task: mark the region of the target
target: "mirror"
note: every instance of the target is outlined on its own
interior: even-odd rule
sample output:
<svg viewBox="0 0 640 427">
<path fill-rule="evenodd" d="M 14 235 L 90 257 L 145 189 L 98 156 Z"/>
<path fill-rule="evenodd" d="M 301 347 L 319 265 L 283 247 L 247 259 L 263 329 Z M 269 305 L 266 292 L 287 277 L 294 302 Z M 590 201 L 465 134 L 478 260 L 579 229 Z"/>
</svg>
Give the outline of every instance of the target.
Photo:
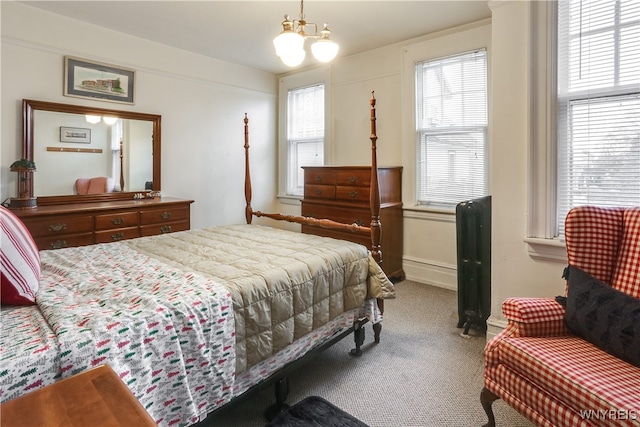
<svg viewBox="0 0 640 427">
<path fill-rule="evenodd" d="M 30 100 L 23 100 L 23 157 L 35 162 L 37 169 L 33 176 L 31 192 L 37 199 L 37 205 L 60 204 L 132 199 L 135 194 L 150 191 L 160 191 L 160 180 L 161 116 L 150 114 Z M 99 177 L 108 177 L 107 185 L 101 184 L 100 190 L 90 190 L 90 194 L 85 194 L 86 188 L 75 189 L 76 179 Z"/>
</svg>

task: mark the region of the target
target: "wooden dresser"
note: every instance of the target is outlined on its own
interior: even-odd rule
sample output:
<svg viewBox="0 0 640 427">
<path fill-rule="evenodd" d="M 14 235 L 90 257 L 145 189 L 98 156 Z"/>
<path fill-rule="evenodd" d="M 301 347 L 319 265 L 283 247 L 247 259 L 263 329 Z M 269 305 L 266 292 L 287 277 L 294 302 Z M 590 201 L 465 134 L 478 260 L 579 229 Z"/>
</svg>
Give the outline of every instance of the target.
<svg viewBox="0 0 640 427">
<path fill-rule="evenodd" d="M 12 210 L 26 225 L 40 250 L 89 245 L 186 230 L 190 229 L 190 204 L 194 201 L 166 197 L 157 199 L 125 200 L 103 202 L 81 203 L 40 206 L 33 209 Z"/>
<path fill-rule="evenodd" d="M 325 166 L 321 167 L 304 167 L 304 197 L 300 214 L 318 219 L 325 218 L 343 223 L 363 225 L 368 227 L 371 223 L 370 199 L 371 167 Z M 401 183 L 402 167 L 378 167 L 380 199 L 381 203 L 380 216 L 382 227 L 382 268 L 389 278 L 404 279 L 404 272 L 402 267 L 403 247 L 403 221 L 401 191 Z M 302 232 L 312 234 L 342 239 L 362 244 L 370 248 L 371 244 L 370 236 L 363 236 L 344 231 L 338 231 L 309 226 L 302 226 Z"/>
</svg>

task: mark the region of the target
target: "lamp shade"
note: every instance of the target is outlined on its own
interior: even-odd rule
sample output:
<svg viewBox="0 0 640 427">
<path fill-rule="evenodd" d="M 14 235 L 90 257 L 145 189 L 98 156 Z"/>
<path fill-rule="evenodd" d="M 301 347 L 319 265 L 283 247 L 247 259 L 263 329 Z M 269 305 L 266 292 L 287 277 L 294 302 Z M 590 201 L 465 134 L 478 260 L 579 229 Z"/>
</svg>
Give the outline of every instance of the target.
<svg viewBox="0 0 640 427">
<path fill-rule="evenodd" d="M 105 116 L 101 119 L 108 125 L 112 125 L 116 123 L 118 119 L 117 117 L 109 116 Z"/>
<path fill-rule="evenodd" d="M 101 117 L 96 115 L 85 115 L 85 118 L 88 123 L 95 124 L 100 122 L 101 121 Z"/>
<path fill-rule="evenodd" d="M 295 67 L 301 64 L 305 60 L 306 53 L 303 48 L 298 50 L 294 51 L 290 54 L 286 55 L 281 55 L 280 58 L 284 64 L 291 67 Z"/>
<path fill-rule="evenodd" d="M 323 39 L 321 38 L 311 45 L 312 55 L 318 60 L 322 62 L 326 62 L 330 61 L 335 58 L 337 54 L 339 49 L 339 45 L 332 41 L 328 39 Z"/>
<path fill-rule="evenodd" d="M 278 35 L 273 41 L 276 50 L 276 54 L 281 57 L 286 56 L 291 56 L 296 54 L 296 51 L 303 50 L 304 41 L 304 37 L 294 31 L 289 30 L 285 30 Z"/>
</svg>

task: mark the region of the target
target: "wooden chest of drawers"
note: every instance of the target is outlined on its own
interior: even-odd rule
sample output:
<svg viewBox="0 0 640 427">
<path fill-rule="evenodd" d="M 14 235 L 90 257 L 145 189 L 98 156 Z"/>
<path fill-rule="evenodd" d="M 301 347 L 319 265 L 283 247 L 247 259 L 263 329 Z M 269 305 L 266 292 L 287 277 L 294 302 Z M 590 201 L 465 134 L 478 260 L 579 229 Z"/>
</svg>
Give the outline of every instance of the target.
<svg viewBox="0 0 640 427">
<path fill-rule="evenodd" d="M 349 167 L 325 166 L 323 167 L 304 167 L 304 198 L 302 202 L 301 215 L 320 219 L 325 218 L 344 223 L 369 226 L 371 222 L 370 204 L 371 167 Z M 388 277 L 398 279 L 405 278 L 402 266 L 403 246 L 403 224 L 401 190 L 402 167 L 378 167 L 379 188 L 381 205 L 380 216 L 382 227 L 382 240 L 381 244 L 383 269 Z M 371 248 L 371 237 L 353 234 L 349 232 L 337 231 L 303 225 L 301 230 L 305 233 L 337 238 L 362 244 Z"/>
<path fill-rule="evenodd" d="M 190 204 L 194 201 L 172 198 L 162 198 L 158 200 L 150 199 L 40 206 L 34 209 L 16 210 L 12 211 L 19 216 L 31 233 L 40 250 L 89 245 L 185 230 L 190 229 Z"/>
</svg>

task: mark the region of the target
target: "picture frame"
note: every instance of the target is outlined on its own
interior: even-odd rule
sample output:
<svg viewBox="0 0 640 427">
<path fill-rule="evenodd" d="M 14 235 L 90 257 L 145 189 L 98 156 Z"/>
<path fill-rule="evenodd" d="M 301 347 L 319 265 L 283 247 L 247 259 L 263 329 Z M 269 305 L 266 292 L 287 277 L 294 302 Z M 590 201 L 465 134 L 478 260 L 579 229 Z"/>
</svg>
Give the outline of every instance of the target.
<svg viewBox="0 0 640 427">
<path fill-rule="evenodd" d="M 87 128 L 81 128 L 60 126 L 60 142 L 84 143 L 91 144 L 91 129 Z"/>
<path fill-rule="evenodd" d="M 69 56 L 64 57 L 64 96 L 93 99 L 128 104 L 134 104 L 135 77 L 135 70 Z"/>
</svg>

